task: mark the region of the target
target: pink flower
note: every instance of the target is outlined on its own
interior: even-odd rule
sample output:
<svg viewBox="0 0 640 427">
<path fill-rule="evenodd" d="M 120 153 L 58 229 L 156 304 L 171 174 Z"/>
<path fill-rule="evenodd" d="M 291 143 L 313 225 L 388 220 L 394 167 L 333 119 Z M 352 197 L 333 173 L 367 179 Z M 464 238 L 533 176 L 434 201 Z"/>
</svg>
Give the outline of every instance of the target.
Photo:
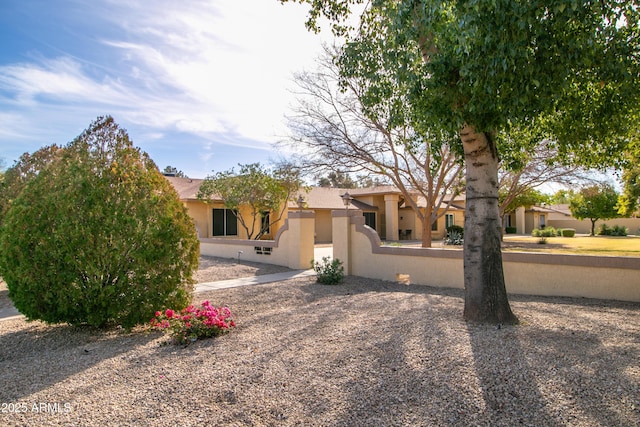
<svg viewBox="0 0 640 427">
<path fill-rule="evenodd" d="M 155 314 L 156 317 L 158 317 L 162 315 L 162 312 L 160 311 L 156 311 Z"/>
<path fill-rule="evenodd" d="M 174 316 L 175 312 L 171 309 L 167 309 L 165 313 L 166 317 L 168 318 L 172 318 Z"/>
</svg>

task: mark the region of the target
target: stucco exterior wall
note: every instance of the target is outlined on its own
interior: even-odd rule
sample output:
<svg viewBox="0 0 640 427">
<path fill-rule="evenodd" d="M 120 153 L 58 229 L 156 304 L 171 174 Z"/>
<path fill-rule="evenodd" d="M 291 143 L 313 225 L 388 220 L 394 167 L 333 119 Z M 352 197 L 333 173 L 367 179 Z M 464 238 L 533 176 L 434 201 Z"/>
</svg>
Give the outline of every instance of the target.
<svg viewBox="0 0 640 427">
<path fill-rule="evenodd" d="M 316 210 L 315 239 L 315 243 L 328 243 L 332 242 L 332 233 L 331 210 Z"/>
<path fill-rule="evenodd" d="M 568 219 L 564 220 L 550 219 L 547 225 L 557 228 L 572 228 L 576 229 L 576 232 L 582 234 L 588 234 L 591 230 L 591 220 L 584 220 Z M 606 224 L 611 227 L 618 225 L 627 227 L 629 233 L 627 234 L 640 235 L 640 218 L 616 218 L 618 219 L 604 220 L 598 220 L 595 225 L 596 229 L 596 234 L 601 224 Z"/>
<path fill-rule="evenodd" d="M 631 257 L 612 257 L 567 255 L 507 252 L 502 255 L 507 292 L 517 294 L 597 298 L 640 302 L 640 259 Z M 442 287 L 464 288 L 462 249 L 411 248 L 381 246 L 381 241 L 373 230 L 365 226 L 363 218 L 353 212 L 347 220 L 345 212 L 334 212 L 334 257 L 344 260 L 346 274 L 393 281 L 408 281 L 412 284 Z M 336 248 L 336 244 L 346 244 L 348 248 Z"/>
<path fill-rule="evenodd" d="M 285 266 L 294 269 L 308 269 L 314 256 L 314 213 L 307 211 L 295 211 L 289 213 L 289 217 L 276 235 L 275 240 L 251 240 L 216 238 L 200 238 L 200 251 L 202 255 L 243 260 Z"/>
</svg>

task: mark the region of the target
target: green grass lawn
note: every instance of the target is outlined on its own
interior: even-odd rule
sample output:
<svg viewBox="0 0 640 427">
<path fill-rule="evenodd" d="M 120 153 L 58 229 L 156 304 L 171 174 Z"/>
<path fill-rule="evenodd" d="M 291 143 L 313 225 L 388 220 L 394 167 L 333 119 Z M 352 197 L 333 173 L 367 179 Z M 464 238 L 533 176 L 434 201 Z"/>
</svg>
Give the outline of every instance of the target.
<svg viewBox="0 0 640 427">
<path fill-rule="evenodd" d="M 504 242 L 503 246 L 505 251 L 525 251 L 559 253 L 587 254 L 596 255 L 621 256 L 635 256 L 640 257 L 640 236 L 627 236 L 623 237 L 603 236 L 587 236 L 581 235 L 573 237 L 556 237 L 546 238 L 547 244 L 542 244 L 538 243 L 541 238 L 528 236 L 508 236 L 504 237 Z"/>
</svg>

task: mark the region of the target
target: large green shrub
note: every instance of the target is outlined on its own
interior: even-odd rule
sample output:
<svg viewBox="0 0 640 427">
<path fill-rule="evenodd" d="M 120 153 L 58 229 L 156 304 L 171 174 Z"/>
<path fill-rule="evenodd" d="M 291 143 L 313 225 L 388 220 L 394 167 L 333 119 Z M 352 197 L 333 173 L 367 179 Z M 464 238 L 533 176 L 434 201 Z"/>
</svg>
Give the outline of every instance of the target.
<svg viewBox="0 0 640 427">
<path fill-rule="evenodd" d="M 566 229 L 562 229 L 561 232 L 562 237 L 574 237 L 576 233 L 576 230 L 571 228 L 564 228 Z"/>
<path fill-rule="evenodd" d="M 184 307 L 190 302 L 193 288 L 192 272 L 197 268 L 199 247 L 194 225 L 174 190 L 147 155 L 133 146 L 124 130 L 119 129 L 111 117 L 98 119 L 81 135 L 65 147 L 60 157 L 46 165 L 27 183 L 6 212 L 0 231 L 0 269 L 9 289 L 9 295 L 17 309 L 29 319 L 38 319 L 50 323 L 88 324 L 99 327 L 118 324 L 128 328 L 151 319 L 156 310 L 170 306 Z"/>
</svg>

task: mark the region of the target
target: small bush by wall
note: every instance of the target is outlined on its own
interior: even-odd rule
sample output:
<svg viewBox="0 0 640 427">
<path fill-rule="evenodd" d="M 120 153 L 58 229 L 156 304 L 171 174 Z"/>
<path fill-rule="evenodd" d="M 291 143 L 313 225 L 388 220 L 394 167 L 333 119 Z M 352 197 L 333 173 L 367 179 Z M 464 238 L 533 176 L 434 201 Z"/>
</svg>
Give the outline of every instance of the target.
<svg viewBox="0 0 640 427">
<path fill-rule="evenodd" d="M 627 236 L 628 229 L 625 226 L 615 225 L 611 227 L 606 224 L 602 224 L 599 228 L 597 235 L 616 236 Z"/>
<path fill-rule="evenodd" d="M 340 282 L 344 279 L 344 270 L 343 263 L 338 259 L 332 259 L 328 257 L 323 257 L 321 262 L 312 260 L 311 265 L 317 275 L 317 282 L 330 285 L 336 284 Z"/>
<path fill-rule="evenodd" d="M 505 233 L 508 234 L 516 234 L 517 232 L 517 228 L 515 227 L 506 227 L 505 229 Z"/>
<path fill-rule="evenodd" d="M 547 227 L 543 229 L 537 229 L 537 228 L 532 231 L 532 236 L 535 237 L 555 237 L 557 236 L 557 232 L 555 228 L 553 227 Z"/>
<path fill-rule="evenodd" d="M 574 237 L 576 232 L 576 230 L 575 229 L 567 228 L 566 229 L 562 229 L 561 232 L 562 237 Z"/>
</svg>

